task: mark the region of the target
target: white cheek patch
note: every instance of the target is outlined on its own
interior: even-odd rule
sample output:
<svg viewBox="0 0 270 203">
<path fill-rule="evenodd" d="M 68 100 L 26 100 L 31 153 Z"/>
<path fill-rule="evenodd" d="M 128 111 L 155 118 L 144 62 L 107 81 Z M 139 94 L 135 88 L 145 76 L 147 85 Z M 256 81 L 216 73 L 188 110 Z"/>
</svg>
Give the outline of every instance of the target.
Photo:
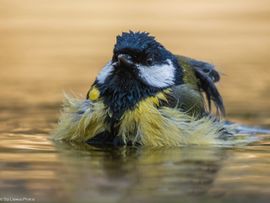
<svg viewBox="0 0 270 203">
<path fill-rule="evenodd" d="M 162 88 L 170 86 L 174 84 L 175 78 L 175 68 L 171 61 L 169 60 L 167 60 L 168 64 L 156 65 L 148 67 L 149 66 L 139 66 L 137 67 L 139 71 L 139 75 L 141 78 L 143 80 L 148 84 L 154 87 Z"/>
<path fill-rule="evenodd" d="M 114 70 L 114 66 L 113 66 L 111 61 L 109 61 L 103 68 L 98 75 L 97 78 L 98 83 L 103 84 L 108 76 L 111 75 L 112 71 Z"/>
</svg>

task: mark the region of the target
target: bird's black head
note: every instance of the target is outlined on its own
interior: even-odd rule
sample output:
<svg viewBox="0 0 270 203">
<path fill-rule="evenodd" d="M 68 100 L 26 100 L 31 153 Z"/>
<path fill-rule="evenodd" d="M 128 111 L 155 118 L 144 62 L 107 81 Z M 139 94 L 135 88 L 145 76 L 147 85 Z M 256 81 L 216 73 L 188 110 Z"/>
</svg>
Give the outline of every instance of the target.
<svg viewBox="0 0 270 203">
<path fill-rule="evenodd" d="M 117 37 L 116 43 L 114 47 L 112 60 L 107 64 L 99 74 L 96 81 L 101 90 L 101 95 L 106 98 L 114 110 L 124 109 L 123 104 L 131 106 L 135 106 L 138 101 L 148 96 L 152 96 L 161 90 L 182 83 L 182 70 L 179 65 L 175 56 L 161 45 L 160 43 L 156 41 L 154 37 L 145 32 L 133 32 L 131 31 L 122 33 L 122 35 Z"/>
<path fill-rule="evenodd" d="M 139 64 L 147 66 L 149 66 L 157 64 L 162 64 L 162 62 L 166 61 L 166 59 L 172 58 L 172 54 L 167 51 L 161 44 L 156 41 L 154 37 L 149 35 L 149 33 L 143 32 L 134 32 L 130 31 L 132 32 L 124 32 L 121 36 L 117 36 L 117 40 L 115 45 L 114 48 L 113 55 L 113 59 L 112 59 L 114 62 L 118 60 L 118 56 L 122 54 L 128 55 L 134 64 Z"/>
<path fill-rule="evenodd" d="M 165 88 L 169 86 L 174 85 L 181 82 L 181 70 L 178 66 L 177 60 L 175 56 L 161 45 L 160 43 L 156 41 L 154 37 L 145 32 L 123 32 L 121 36 L 117 36 L 116 41 L 113 52 L 112 63 L 116 69 L 121 68 L 128 72 L 132 72 L 136 76 L 135 79 L 139 80 L 147 85 L 160 88 Z"/>
</svg>

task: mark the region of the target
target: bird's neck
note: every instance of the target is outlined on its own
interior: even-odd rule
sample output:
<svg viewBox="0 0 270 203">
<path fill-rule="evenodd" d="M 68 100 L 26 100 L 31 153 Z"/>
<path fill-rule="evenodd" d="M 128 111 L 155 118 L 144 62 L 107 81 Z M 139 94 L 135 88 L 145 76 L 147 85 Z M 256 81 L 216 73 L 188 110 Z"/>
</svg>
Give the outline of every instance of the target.
<svg viewBox="0 0 270 203">
<path fill-rule="evenodd" d="M 98 85 L 100 91 L 100 95 L 103 99 L 104 103 L 109 109 L 112 115 L 111 115 L 115 120 L 119 120 L 125 111 L 134 109 L 138 103 L 142 100 L 146 98 L 154 95 L 161 90 L 160 89 L 147 86 L 138 80 L 127 76 L 123 78 L 123 77 L 120 78 L 116 76 L 108 80 L 104 84 Z"/>
</svg>

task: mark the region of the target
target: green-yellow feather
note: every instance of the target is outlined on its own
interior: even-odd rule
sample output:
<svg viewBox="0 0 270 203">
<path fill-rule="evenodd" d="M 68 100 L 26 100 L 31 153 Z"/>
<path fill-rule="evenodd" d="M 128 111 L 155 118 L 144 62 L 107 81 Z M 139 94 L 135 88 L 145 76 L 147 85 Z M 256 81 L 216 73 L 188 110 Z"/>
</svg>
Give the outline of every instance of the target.
<svg viewBox="0 0 270 203">
<path fill-rule="evenodd" d="M 199 83 L 197 76 L 196 78 L 195 73 L 191 66 L 189 64 L 187 60 L 188 60 L 188 58 L 183 56 L 177 56 L 178 60 L 178 62 L 181 66 L 183 69 L 183 71 L 184 75 L 183 80 L 185 84 L 189 84 L 195 88 L 196 89 L 198 89 L 198 81 Z"/>
<path fill-rule="evenodd" d="M 183 144 L 198 144 L 202 145 L 209 144 L 231 144 L 231 141 L 227 141 L 220 139 L 223 133 L 224 126 L 222 122 L 215 122 L 209 117 L 204 117 L 197 119 L 187 114 L 180 111 L 176 108 L 162 107 L 157 108 L 159 104 L 156 102 L 159 101 L 166 100 L 165 94 L 159 92 L 156 96 L 140 101 L 135 109 L 127 111 L 123 115 L 119 124 L 119 132 L 117 136 L 121 137 L 125 143 L 130 141 L 134 143 L 139 143 L 143 145 L 154 146 L 179 146 Z M 105 115 L 107 115 L 108 108 L 103 103 L 101 98 L 94 101 L 82 99 L 78 99 L 66 96 L 64 104 L 64 109 L 57 128 L 53 134 L 53 138 L 56 140 L 63 140 L 79 142 L 84 142 L 98 134 L 109 129 L 105 121 Z M 229 131 L 233 129 L 225 129 Z"/>
<path fill-rule="evenodd" d="M 182 68 L 183 72 L 183 78 L 184 84 L 172 87 L 173 90 L 172 97 L 173 95 L 178 102 L 177 107 L 181 109 L 183 111 L 191 116 L 197 117 L 201 117 L 205 111 L 205 107 L 204 98 L 200 90 L 199 89 L 199 81 L 195 74 L 194 70 L 190 65 L 188 62 L 188 58 L 183 56 L 177 56 L 178 60 L 178 62 Z"/>
</svg>

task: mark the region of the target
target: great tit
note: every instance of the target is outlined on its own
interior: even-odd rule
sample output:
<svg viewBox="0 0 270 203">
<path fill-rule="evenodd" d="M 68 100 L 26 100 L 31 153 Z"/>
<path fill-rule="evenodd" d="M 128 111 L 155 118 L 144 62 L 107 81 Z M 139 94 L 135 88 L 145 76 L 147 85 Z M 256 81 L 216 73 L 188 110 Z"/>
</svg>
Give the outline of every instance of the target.
<svg viewBox="0 0 270 203">
<path fill-rule="evenodd" d="M 220 79 L 220 75 L 213 65 L 208 63 L 183 56 L 173 54 L 162 45 L 152 36 L 146 32 L 135 32 L 129 31 L 117 36 L 112 58 L 103 68 L 90 88 L 85 99 L 78 99 L 67 96 L 64 105 L 64 109 L 58 126 L 54 134 L 54 139 L 81 142 L 98 145 L 138 145 L 161 146 L 178 146 L 184 144 L 209 144 L 222 142 L 225 134 L 230 134 L 230 130 L 225 127 L 220 117 L 224 115 L 225 111 L 222 99 L 215 85 Z M 211 102 L 215 103 L 217 115 L 211 114 Z"/>
</svg>

